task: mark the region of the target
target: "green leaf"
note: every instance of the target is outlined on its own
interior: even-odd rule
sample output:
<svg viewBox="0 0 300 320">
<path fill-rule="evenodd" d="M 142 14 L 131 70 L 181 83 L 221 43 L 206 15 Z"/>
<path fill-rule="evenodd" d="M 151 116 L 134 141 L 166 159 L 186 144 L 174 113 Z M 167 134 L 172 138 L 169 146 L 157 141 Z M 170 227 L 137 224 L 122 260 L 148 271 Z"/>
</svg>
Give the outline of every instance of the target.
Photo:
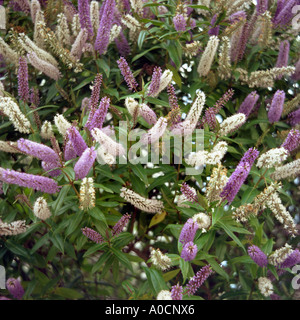
<svg viewBox="0 0 300 320">
<path fill-rule="evenodd" d="M 128 269 L 132 272 L 133 272 L 132 266 L 131 263 L 127 257 L 124 253 L 112 247 L 111 249 L 110 247 L 110 250 L 116 257 L 120 262 L 122 264 Z"/>
<path fill-rule="evenodd" d="M 181 270 L 180 269 L 177 269 L 170 271 L 163 274 L 163 278 L 165 282 L 167 282 L 171 280 L 176 277 Z"/>
<path fill-rule="evenodd" d="M 234 264 L 239 263 L 246 264 L 244 263 L 251 264 L 255 263 L 250 257 L 249 255 L 244 255 L 242 256 L 236 257 L 230 260 L 230 263 Z"/>
<path fill-rule="evenodd" d="M 244 246 L 241 242 L 238 237 L 236 237 L 232 231 L 231 226 L 229 225 L 224 224 L 223 222 L 219 221 L 217 224 L 221 226 L 226 233 L 227 233 L 229 237 L 231 237 L 234 242 L 243 249 L 244 252 L 246 252 L 246 250 Z"/>
<path fill-rule="evenodd" d="M 137 176 L 146 184 L 144 185 L 148 185 L 148 180 L 145 168 L 140 164 L 134 165 L 131 164 L 129 165 L 132 170 L 136 176 Z"/>
<path fill-rule="evenodd" d="M 166 45 L 164 46 L 165 48 L 168 52 L 171 59 L 175 64 L 178 69 L 181 67 L 182 63 L 182 51 L 181 46 L 178 40 L 176 41 L 167 41 Z"/>
<path fill-rule="evenodd" d="M 74 300 L 83 298 L 83 295 L 79 292 L 76 290 L 69 288 L 61 287 L 57 287 L 54 293 L 59 296 L 63 297 L 67 299 L 71 299 Z"/>
<path fill-rule="evenodd" d="M 110 73 L 110 68 L 109 66 L 104 59 L 100 59 L 96 60 L 97 65 L 103 70 L 107 78 L 109 77 Z"/>
<path fill-rule="evenodd" d="M 123 184 L 125 184 L 124 180 L 120 178 L 120 177 L 115 174 L 112 173 L 109 166 L 108 165 L 104 165 L 102 166 L 98 166 L 96 167 L 96 171 L 97 171 L 102 175 L 111 179 L 114 180 L 121 182 Z"/>
<path fill-rule="evenodd" d="M 69 224 L 65 233 L 65 235 L 66 237 L 72 233 L 77 229 L 79 225 L 82 220 L 83 216 L 83 212 L 77 212 L 71 216 L 69 220 Z"/>
<path fill-rule="evenodd" d="M 181 258 L 179 262 L 180 269 L 182 273 L 183 278 L 183 282 L 185 282 L 188 276 L 189 271 L 190 267 L 190 263 L 189 262 L 184 260 Z"/>
<path fill-rule="evenodd" d="M 138 46 L 139 49 L 141 50 L 147 34 L 147 31 L 146 30 L 142 30 L 139 34 L 137 42 Z"/>
<path fill-rule="evenodd" d="M 31 260 L 31 256 L 27 250 L 25 248 L 9 239 L 5 242 L 5 246 L 12 252 L 18 256 L 23 257 L 28 260 Z"/>
<path fill-rule="evenodd" d="M 65 185 L 67 186 L 63 186 L 58 195 L 57 199 L 52 203 L 52 207 L 55 215 L 56 215 L 58 211 L 61 207 L 65 201 L 65 199 L 71 187 L 70 185 Z"/>
<path fill-rule="evenodd" d="M 93 266 L 91 272 L 92 274 L 98 271 L 99 271 L 99 270 L 102 265 L 103 264 L 112 256 L 114 255 L 110 252 L 106 252 L 102 254 L 99 259 Z"/>
<path fill-rule="evenodd" d="M 162 176 L 161 176 L 155 179 L 153 183 L 152 182 L 148 188 L 147 187 L 147 192 L 148 192 L 157 187 L 165 183 L 165 182 L 169 182 L 176 178 L 177 174 L 176 172 L 170 172 Z"/>
<path fill-rule="evenodd" d="M 154 46 L 154 47 L 149 48 L 151 49 L 146 50 L 139 54 L 135 56 L 132 60 L 132 62 L 136 61 L 137 60 L 148 53 L 149 52 L 153 50 L 159 49 L 162 47 L 158 46 Z"/>
<path fill-rule="evenodd" d="M 58 234 L 54 234 L 49 236 L 50 240 L 53 244 L 60 252 L 64 254 L 64 242 L 62 237 Z"/>
<path fill-rule="evenodd" d="M 85 86 L 88 84 L 89 84 L 94 80 L 95 76 L 91 76 L 91 77 L 86 78 L 78 85 L 72 90 L 75 91 L 76 91 Z"/>
<path fill-rule="evenodd" d="M 156 270 L 157 269 L 142 267 L 144 271 L 146 274 L 149 285 L 154 296 L 157 296 L 160 291 L 163 290 L 169 290 L 166 284 L 160 271 Z"/>
<path fill-rule="evenodd" d="M 220 263 L 217 263 L 215 259 L 211 258 L 206 259 L 207 261 L 216 272 L 223 277 L 228 281 L 229 281 L 229 276 L 226 272 L 219 264 Z"/>
</svg>

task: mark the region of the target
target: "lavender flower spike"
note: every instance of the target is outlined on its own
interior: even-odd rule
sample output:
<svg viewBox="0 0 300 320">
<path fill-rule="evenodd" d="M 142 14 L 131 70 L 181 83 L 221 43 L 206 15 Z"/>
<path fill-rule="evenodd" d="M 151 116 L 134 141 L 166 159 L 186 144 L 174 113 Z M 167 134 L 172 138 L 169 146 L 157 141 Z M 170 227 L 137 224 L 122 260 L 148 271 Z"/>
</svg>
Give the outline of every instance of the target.
<svg viewBox="0 0 300 320">
<path fill-rule="evenodd" d="M 25 293 L 23 288 L 19 280 L 18 280 L 14 278 L 8 278 L 6 282 L 6 287 L 7 289 L 10 293 L 15 299 L 21 300 L 24 294 Z"/>
<path fill-rule="evenodd" d="M 96 158 L 97 154 L 94 147 L 86 148 L 77 162 L 74 167 L 75 175 L 76 180 L 81 179 L 82 179 L 87 176 L 87 175 L 92 167 Z"/>
<path fill-rule="evenodd" d="M 15 184 L 20 186 L 25 187 L 31 188 L 35 190 L 39 190 L 43 192 L 51 194 L 55 193 L 59 191 L 59 186 L 58 188 L 57 182 L 47 177 L 29 174 L 16 171 L 7 169 L 3 169 L 2 171 L 1 169 L 1 180 L 9 184 Z"/>
<path fill-rule="evenodd" d="M 107 50 L 108 44 L 109 46 L 110 31 L 114 20 L 115 0 L 105 0 L 101 8 L 100 14 L 102 10 L 101 18 L 99 26 L 95 43 L 95 50 L 97 50 L 100 55 L 104 54 Z"/>
<path fill-rule="evenodd" d="M 206 265 L 196 273 L 194 277 L 193 276 L 186 286 L 187 290 L 187 294 L 189 295 L 192 295 L 200 288 L 207 278 L 211 275 L 212 271 L 210 265 Z"/>
<path fill-rule="evenodd" d="M 293 75 L 291 76 L 292 80 L 296 81 L 300 80 L 300 59 L 299 59 L 296 64 L 295 67 L 295 71 Z"/>
<path fill-rule="evenodd" d="M 198 228 L 198 226 L 197 222 L 193 221 L 193 219 L 191 218 L 187 220 L 187 221 L 184 225 L 181 231 L 179 238 L 179 242 L 181 242 L 183 246 L 187 243 L 194 240 L 195 235 Z"/>
<path fill-rule="evenodd" d="M 46 162 L 50 162 L 59 164 L 59 158 L 55 151 L 49 147 L 40 143 L 33 142 L 33 141 L 22 138 L 18 140 L 18 148 L 23 152 Z"/>
<path fill-rule="evenodd" d="M 67 161 L 68 161 L 72 159 L 76 158 L 77 155 L 74 149 L 71 141 L 69 139 L 66 143 L 64 150 L 64 160 Z"/>
<path fill-rule="evenodd" d="M 286 67 L 288 64 L 289 53 L 290 49 L 290 45 L 288 40 L 284 40 L 286 41 L 282 41 L 280 44 L 279 52 L 276 64 L 276 67 L 280 68 L 282 67 Z"/>
<path fill-rule="evenodd" d="M 257 0 L 257 7 L 256 5 L 257 12 L 259 15 L 263 14 L 267 9 L 268 11 L 268 0 Z"/>
<path fill-rule="evenodd" d="M 103 78 L 102 74 L 98 73 L 95 77 L 92 90 L 91 97 L 89 103 L 89 109 L 96 109 L 99 103 L 100 95 L 100 90 L 102 82 L 102 78 Z"/>
<path fill-rule="evenodd" d="M 139 107 L 139 115 L 143 117 L 146 121 L 148 124 L 153 125 L 157 122 L 157 117 L 155 113 L 149 106 L 145 104 L 141 104 Z"/>
<path fill-rule="evenodd" d="M 289 133 L 286 139 L 282 145 L 280 146 L 291 152 L 297 148 L 300 144 L 300 131 L 296 129 L 292 129 Z"/>
<path fill-rule="evenodd" d="M 18 92 L 20 99 L 21 99 L 26 102 L 30 101 L 29 100 L 29 93 L 28 74 L 28 70 L 27 61 L 25 57 L 20 57 L 19 60 L 18 79 Z"/>
<path fill-rule="evenodd" d="M 67 131 L 67 133 L 68 137 L 72 144 L 74 150 L 78 156 L 81 156 L 85 149 L 89 148 L 88 147 L 85 142 L 84 140 L 78 131 L 74 126 L 71 126 Z"/>
<path fill-rule="evenodd" d="M 148 96 L 155 97 L 156 97 L 159 92 L 160 81 L 162 73 L 162 72 L 161 68 L 156 66 L 153 71 L 151 82 L 148 91 Z"/>
<path fill-rule="evenodd" d="M 126 213 L 126 214 L 122 216 L 120 220 L 115 224 L 112 231 L 112 235 L 115 236 L 122 232 L 124 228 L 127 224 L 131 216 L 130 214 Z"/>
<path fill-rule="evenodd" d="M 124 57 L 121 57 L 117 62 L 119 68 L 126 82 L 128 87 L 131 91 L 135 90 L 136 91 L 138 85 L 133 75 L 127 62 Z"/>
<path fill-rule="evenodd" d="M 82 228 L 81 230 L 84 235 L 91 240 L 96 243 L 99 244 L 103 242 L 104 242 L 104 240 L 102 236 L 99 233 L 92 229 L 91 228 L 85 227 L 86 228 Z"/>
<path fill-rule="evenodd" d="M 290 268 L 294 266 L 295 265 L 300 263 L 300 253 L 299 249 L 295 249 L 291 254 L 289 254 L 287 258 L 281 263 L 280 267 L 283 268 Z"/>
<path fill-rule="evenodd" d="M 197 252 L 197 246 L 192 242 L 194 241 L 188 241 L 183 247 L 183 249 L 181 253 L 181 258 L 185 260 L 186 261 L 191 261 L 195 259 Z"/>
<path fill-rule="evenodd" d="M 271 123 L 274 123 L 279 121 L 280 120 L 283 109 L 284 102 L 285 98 L 285 92 L 281 90 L 277 90 L 274 95 L 272 100 L 270 108 L 268 114 L 268 118 Z"/>
<path fill-rule="evenodd" d="M 295 111 L 290 113 L 288 116 L 288 121 L 291 125 L 292 126 L 296 126 L 299 122 L 300 124 L 300 109 L 299 109 Z"/>
<path fill-rule="evenodd" d="M 90 17 L 90 9 L 89 0 L 78 0 L 78 11 L 80 20 L 80 24 L 82 29 L 86 29 L 88 33 L 88 36 L 90 40 L 93 38 L 94 34 L 92 25 Z"/>
<path fill-rule="evenodd" d="M 238 113 L 244 113 L 247 118 L 251 113 L 255 106 L 259 98 L 259 96 L 256 91 L 253 91 L 247 96 L 240 106 Z"/>
<path fill-rule="evenodd" d="M 178 283 L 177 285 L 172 286 L 171 290 L 171 294 L 172 300 L 182 300 L 183 296 L 183 290 L 182 285 L 181 287 Z"/>
<path fill-rule="evenodd" d="M 226 198 L 229 204 L 233 201 L 236 195 L 240 189 L 246 179 L 255 160 L 258 157 L 259 153 L 257 150 L 250 148 L 245 154 L 238 165 L 235 170 L 230 177 L 224 188 L 220 194 L 221 199 L 222 198 Z"/>
<path fill-rule="evenodd" d="M 198 201 L 197 196 L 195 194 L 194 190 L 190 187 L 184 182 L 182 185 L 181 189 L 180 189 L 182 194 L 186 197 L 187 201 L 196 202 Z"/>
<path fill-rule="evenodd" d="M 217 14 L 215 14 L 212 19 L 210 23 L 210 30 L 209 28 L 208 33 L 211 37 L 213 35 L 218 36 L 220 27 L 218 25 L 214 27 L 215 24 L 217 20 Z"/>
<path fill-rule="evenodd" d="M 253 245 L 248 248 L 248 253 L 251 258 L 258 266 L 262 267 L 266 267 L 268 263 L 268 260 L 266 254 L 260 250 L 261 249 L 254 245 Z"/>
<path fill-rule="evenodd" d="M 181 14 L 177 14 L 173 19 L 174 26 L 176 30 L 176 31 L 180 32 L 184 32 L 185 31 L 187 26 L 185 17 Z"/>
<path fill-rule="evenodd" d="M 90 121 L 86 126 L 88 127 L 90 131 L 95 128 L 103 129 L 102 128 L 109 106 L 110 106 L 110 98 L 106 97 L 103 97 L 101 100 L 99 107 L 95 112 L 92 119 Z"/>
</svg>

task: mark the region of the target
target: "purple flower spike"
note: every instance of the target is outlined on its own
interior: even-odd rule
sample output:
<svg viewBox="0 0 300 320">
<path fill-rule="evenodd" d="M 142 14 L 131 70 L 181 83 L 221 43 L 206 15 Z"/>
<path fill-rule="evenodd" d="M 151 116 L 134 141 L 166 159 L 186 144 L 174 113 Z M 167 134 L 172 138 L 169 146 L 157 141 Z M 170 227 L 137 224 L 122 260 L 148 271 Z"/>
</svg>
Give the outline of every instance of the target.
<svg viewBox="0 0 300 320">
<path fill-rule="evenodd" d="M 101 16 L 100 17 L 100 22 L 99 26 L 95 43 L 95 50 L 97 50 L 99 54 L 100 55 L 104 54 L 106 51 L 109 44 L 110 31 L 113 23 L 114 12 L 115 6 L 115 1 L 113 0 L 105 0 L 105 1 L 101 8 L 102 12 Z"/>
<path fill-rule="evenodd" d="M 91 228 L 85 227 L 86 228 L 82 228 L 81 230 L 84 235 L 91 240 L 96 243 L 99 244 L 103 242 L 104 242 L 104 240 L 102 236 L 99 233 L 92 229 Z"/>
<path fill-rule="evenodd" d="M 90 11 L 89 0 L 78 0 L 78 9 L 80 21 L 81 28 L 84 29 L 84 28 L 87 30 L 89 39 L 91 40 L 93 38 L 94 34 L 92 25 L 90 17 Z"/>
<path fill-rule="evenodd" d="M 18 79 L 18 92 L 20 99 L 21 99 L 26 102 L 30 101 L 29 100 L 29 91 L 28 74 L 28 70 L 27 61 L 25 57 L 20 57 L 19 60 Z"/>
<path fill-rule="evenodd" d="M 157 117 L 155 113 L 150 107 L 145 104 L 141 104 L 139 108 L 139 115 L 143 117 L 146 121 L 148 124 L 152 125 L 156 124 L 157 120 Z"/>
<path fill-rule="evenodd" d="M 250 115 L 254 108 L 259 98 L 259 96 L 255 90 L 248 95 L 240 106 L 238 113 L 244 113 L 247 118 Z"/>
<path fill-rule="evenodd" d="M 259 151 L 253 148 L 249 148 L 251 149 L 248 149 L 240 161 L 240 164 L 247 162 L 250 166 L 251 167 L 256 159 L 259 155 Z"/>
<path fill-rule="evenodd" d="M 12 170 L 7 169 L 1 171 L 1 176 L 2 174 L 1 180 L 9 184 L 15 184 L 20 186 L 25 187 L 31 188 L 35 190 L 39 190 L 43 192 L 51 194 L 55 193 L 59 191 L 59 186 L 58 188 L 57 182 L 47 177 L 40 176 L 36 175 L 28 174 Z"/>
<path fill-rule="evenodd" d="M 89 109 L 96 109 L 98 105 L 100 97 L 100 90 L 102 82 L 102 74 L 98 73 L 95 78 L 92 90 L 91 97 L 89 101 Z"/>
<path fill-rule="evenodd" d="M 33 141 L 22 138 L 18 140 L 18 148 L 23 152 L 27 154 L 32 156 L 49 163 L 54 163 L 58 165 L 56 166 L 60 166 L 59 157 L 54 150 L 47 146 L 40 143 L 33 142 Z"/>
<path fill-rule="evenodd" d="M 284 102 L 285 98 L 285 92 L 281 90 L 277 90 L 274 95 L 272 100 L 270 108 L 268 114 L 268 118 L 271 124 L 279 121 L 280 120 L 283 109 Z"/>
<path fill-rule="evenodd" d="M 214 26 L 217 20 L 217 16 L 218 18 L 217 14 L 215 14 L 212 19 L 210 23 L 210 30 L 209 28 L 208 33 L 211 37 L 213 35 L 217 36 L 219 33 L 219 31 L 220 27 L 218 26 Z"/>
<path fill-rule="evenodd" d="M 127 224 L 131 216 L 130 214 L 126 213 L 126 214 L 122 216 L 120 220 L 115 224 L 112 231 L 112 235 L 115 236 L 122 232 L 124 228 Z"/>
<path fill-rule="evenodd" d="M 137 89 L 138 85 L 133 75 L 127 62 L 124 57 L 121 57 L 117 62 L 119 68 L 127 84 L 128 88 L 132 91 Z"/>
<path fill-rule="evenodd" d="M 149 88 L 148 92 L 148 96 L 150 96 L 155 97 L 157 94 L 159 89 L 161 76 L 162 72 L 161 68 L 156 66 L 153 71 L 152 78 Z"/>
<path fill-rule="evenodd" d="M 258 266 L 262 267 L 266 267 L 268 264 L 268 260 L 266 254 L 260 250 L 261 249 L 254 245 L 253 245 L 248 248 L 248 253 L 251 258 Z"/>
<path fill-rule="evenodd" d="M 258 151 L 252 148 L 250 148 L 244 155 L 240 161 L 237 167 L 228 180 L 223 190 L 220 194 L 220 197 L 227 199 L 228 203 L 231 204 L 247 177 L 256 158 L 258 157 L 259 153 Z"/>
<path fill-rule="evenodd" d="M 276 64 L 276 67 L 280 68 L 282 67 L 286 67 L 288 64 L 289 53 L 290 49 L 290 45 L 288 40 L 284 40 L 286 41 L 282 41 L 280 44 L 279 52 Z"/>
<path fill-rule="evenodd" d="M 282 147 L 291 152 L 297 148 L 300 144 L 300 131 L 295 129 L 292 129 L 289 133 L 286 139 L 282 145 L 281 147 Z"/>
<path fill-rule="evenodd" d="M 299 122 L 300 124 L 300 109 L 299 109 L 295 111 L 290 113 L 288 116 L 288 121 L 291 125 L 292 126 L 296 126 Z"/>
<path fill-rule="evenodd" d="M 291 76 L 292 80 L 296 81 L 300 80 L 300 59 L 299 59 L 295 66 L 295 71 L 293 75 Z"/>
<path fill-rule="evenodd" d="M 52 170 L 55 168 L 59 167 L 58 163 L 52 163 L 54 162 L 47 163 L 49 162 L 42 161 L 41 166 L 42 164 L 42 168 L 46 171 L 49 171 L 48 174 L 53 177 L 59 176 L 61 174 L 61 170 L 57 169 L 58 170 Z"/>
<path fill-rule="evenodd" d="M 181 242 L 184 247 L 185 245 L 185 244 L 194 240 L 195 235 L 198 228 L 198 224 L 195 222 L 194 222 L 192 218 L 191 218 L 187 220 L 182 229 L 179 237 L 179 241 Z"/>
<path fill-rule="evenodd" d="M 210 265 L 206 265 L 196 273 L 194 277 L 189 281 L 186 287 L 187 289 L 187 293 L 188 295 L 192 295 L 200 288 L 207 278 L 211 275 L 212 271 Z"/>
<path fill-rule="evenodd" d="M 18 280 L 14 278 L 9 278 L 6 282 L 6 287 L 7 289 L 10 293 L 15 299 L 21 300 L 24 294 L 25 293 L 23 288 L 19 280 Z"/>
<path fill-rule="evenodd" d="M 300 263 L 300 251 L 297 249 L 295 249 L 282 263 L 280 266 L 282 268 L 290 268 L 294 266 L 295 265 Z"/>
<path fill-rule="evenodd" d="M 180 32 L 184 32 L 185 31 L 187 26 L 185 17 L 181 14 L 177 14 L 173 19 L 174 26 L 176 30 L 176 31 Z"/>
<path fill-rule="evenodd" d="M 288 0 L 283 5 L 282 9 L 281 9 L 273 20 L 274 26 L 276 27 L 280 25 L 282 27 L 287 25 L 290 23 L 293 16 L 292 9 L 297 3 L 297 0 Z"/>
<path fill-rule="evenodd" d="M 250 166 L 247 162 L 245 163 L 239 164 L 228 180 L 223 190 L 220 194 L 220 197 L 223 198 L 227 199 L 228 203 L 231 204 L 247 177 L 250 171 Z"/>
<path fill-rule="evenodd" d="M 74 150 L 78 156 L 81 156 L 82 154 L 88 147 L 85 142 L 84 140 L 78 131 L 74 126 L 72 126 L 68 129 L 67 133 L 69 140 L 72 144 Z"/>
<path fill-rule="evenodd" d="M 257 13 L 260 15 L 264 13 L 264 12 L 268 10 L 268 0 L 258 0 L 257 3 L 256 10 L 257 8 Z"/>
<path fill-rule="evenodd" d="M 74 149 L 71 141 L 69 140 L 68 140 L 65 146 L 64 153 L 64 157 L 65 161 L 68 161 L 77 157 L 77 155 Z"/>
<path fill-rule="evenodd" d="M 172 300 L 182 300 L 183 296 L 183 290 L 182 285 L 181 287 L 178 283 L 177 285 L 172 286 L 171 290 L 171 294 Z"/>
<path fill-rule="evenodd" d="M 131 50 L 128 42 L 123 32 L 121 31 L 118 37 L 115 39 L 115 43 L 120 55 L 125 57 L 129 55 Z"/>
<path fill-rule="evenodd" d="M 195 259 L 197 252 L 197 246 L 191 241 L 185 244 L 181 253 L 181 258 L 185 260 L 186 261 L 191 261 Z"/>
<path fill-rule="evenodd" d="M 101 100 L 99 107 L 95 112 L 92 119 L 91 120 L 86 126 L 88 127 L 90 131 L 95 128 L 103 129 L 102 128 L 109 106 L 110 106 L 110 99 L 107 97 L 103 97 Z"/>
<path fill-rule="evenodd" d="M 181 189 L 180 189 L 182 193 L 187 199 L 189 201 L 193 202 L 197 202 L 198 200 L 197 196 L 191 187 L 189 186 L 184 182 L 182 185 Z"/>
<path fill-rule="evenodd" d="M 85 150 L 77 162 L 74 167 L 75 175 L 76 180 L 81 179 L 82 179 L 87 176 L 87 175 L 92 167 L 96 158 L 97 154 L 94 147 L 93 147 L 85 149 Z"/>
</svg>

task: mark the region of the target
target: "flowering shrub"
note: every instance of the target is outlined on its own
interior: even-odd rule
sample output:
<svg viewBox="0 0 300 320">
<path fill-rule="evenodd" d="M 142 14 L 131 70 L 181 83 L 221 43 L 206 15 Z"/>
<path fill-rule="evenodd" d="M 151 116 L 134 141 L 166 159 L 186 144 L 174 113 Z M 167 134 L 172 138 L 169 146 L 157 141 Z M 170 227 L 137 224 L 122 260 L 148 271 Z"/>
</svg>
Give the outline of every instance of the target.
<svg viewBox="0 0 300 320">
<path fill-rule="evenodd" d="M 300 263 L 299 238 L 300 115 L 299 110 L 299 43 L 294 7 L 300 3 L 296 0 L 279 1 L 181 1 L 107 0 L 101 1 L 77 0 L 6 0 L 1 2 L 5 19 L 0 40 L 0 113 L 1 186 L 0 219 L 0 264 L 6 269 L 6 290 L 1 291 L 2 299 L 130 299 L 140 300 L 161 299 L 299 299 L 299 287 L 294 285 L 292 267 Z"/>
</svg>

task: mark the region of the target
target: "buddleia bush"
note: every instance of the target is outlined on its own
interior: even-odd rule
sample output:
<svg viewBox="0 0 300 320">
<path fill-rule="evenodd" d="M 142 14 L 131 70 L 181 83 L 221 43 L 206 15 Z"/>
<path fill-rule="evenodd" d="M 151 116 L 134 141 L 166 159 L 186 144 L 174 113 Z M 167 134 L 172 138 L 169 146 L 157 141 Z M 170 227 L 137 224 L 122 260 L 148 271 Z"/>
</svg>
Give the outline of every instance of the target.
<svg viewBox="0 0 300 320">
<path fill-rule="evenodd" d="M 300 259 L 299 248 L 299 148 L 300 142 L 299 119 L 299 46 L 297 12 L 300 1 L 209 1 L 77 0 L 9 0 L 1 3 L 0 74 L 1 149 L 0 262 L 6 272 L 6 287 L 1 289 L 1 299 L 91 299 L 159 300 L 206 299 L 210 300 L 237 299 L 299 299 L 299 285 L 295 276 Z"/>
</svg>

